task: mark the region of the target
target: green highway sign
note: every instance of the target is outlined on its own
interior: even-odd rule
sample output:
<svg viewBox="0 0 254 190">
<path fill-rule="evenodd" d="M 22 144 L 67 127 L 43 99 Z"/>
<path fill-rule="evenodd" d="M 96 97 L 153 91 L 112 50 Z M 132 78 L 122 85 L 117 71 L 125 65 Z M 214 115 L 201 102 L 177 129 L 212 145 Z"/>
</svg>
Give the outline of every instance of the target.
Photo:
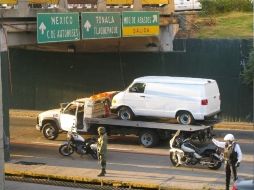
<svg viewBox="0 0 254 190">
<path fill-rule="evenodd" d="M 127 12 L 122 12 L 122 36 L 125 37 L 145 36 L 152 36 L 159 35 L 159 12 L 155 11 L 144 11 L 140 12 L 134 11 L 125 11 Z"/>
<path fill-rule="evenodd" d="M 120 38 L 121 36 L 121 14 L 116 12 L 92 12 L 88 13 L 81 13 L 81 21 L 82 39 L 93 39 L 112 38 Z"/>
<path fill-rule="evenodd" d="M 79 13 L 38 13 L 37 16 L 37 42 L 40 43 L 56 42 L 71 41 L 75 41 L 80 40 L 80 32 L 79 17 Z"/>
</svg>

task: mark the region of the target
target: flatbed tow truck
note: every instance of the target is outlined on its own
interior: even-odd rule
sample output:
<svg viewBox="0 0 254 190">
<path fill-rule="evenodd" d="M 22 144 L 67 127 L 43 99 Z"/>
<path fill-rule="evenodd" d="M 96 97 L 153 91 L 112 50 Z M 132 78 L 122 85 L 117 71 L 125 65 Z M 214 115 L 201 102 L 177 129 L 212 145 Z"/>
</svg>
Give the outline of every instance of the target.
<svg viewBox="0 0 254 190">
<path fill-rule="evenodd" d="M 65 132 L 71 130 L 71 127 L 76 126 L 79 133 L 97 135 L 97 129 L 100 125 L 105 127 L 108 135 L 135 135 L 139 137 L 139 142 L 145 147 L 152 147 L 157 145 L 160 140 L 166 140 L 170 139 L 172 133 L 180 129 L 185 134 L 194 136 L 201 141 L 205 141 L 208 138 L 210 138 L 213 130 L 213 125 L 218 121 L 207 121 L 199 124 L 191 125 L 185 125 L 173 123 L 169 123 L 169 120 L 161 120 L 149 118 L 136 118 L 136 120 L 122 120 L 113 114 L 108 114 L 105 116 L 104 104 L 99 102 L 96 103 L 87 98 L 78 99 L 68 104 L 64 108 L 46 111 L 41 113 L 38 115 L 36 129 L 39 130 L 43 133 L 44 137 L 50 140 L 54 140 L 60 132 Z"/>
</svg>

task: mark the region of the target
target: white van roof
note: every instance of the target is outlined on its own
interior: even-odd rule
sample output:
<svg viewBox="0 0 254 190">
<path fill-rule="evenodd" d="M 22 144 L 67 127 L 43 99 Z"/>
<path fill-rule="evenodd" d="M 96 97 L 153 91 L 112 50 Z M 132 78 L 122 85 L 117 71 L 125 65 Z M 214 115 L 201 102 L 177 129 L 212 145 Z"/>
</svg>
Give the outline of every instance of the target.
<svg viewBox="0 0 254 190">
<path fill-rule="evenodd" d="M 172 83 L 189 84 L 204 84 L 213 82 L 216 80 L 210 79 L 197 78 L 185 77 L 179 77 L 161 76 L 143 76 L 145 77 L 140 77 L 135 79 L 134 82 L 142 82 L 159 83 Z"/>
</svg>

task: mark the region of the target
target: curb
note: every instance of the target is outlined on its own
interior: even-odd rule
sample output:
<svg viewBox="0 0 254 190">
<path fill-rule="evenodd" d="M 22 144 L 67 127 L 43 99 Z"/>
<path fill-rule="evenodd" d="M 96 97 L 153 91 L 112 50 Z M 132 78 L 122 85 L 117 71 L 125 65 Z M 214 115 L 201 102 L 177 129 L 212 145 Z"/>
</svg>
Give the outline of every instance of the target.
<svg viewBox="0 0 254 190">
<path fill-rule="evenodd" d="M 9 164 L 7 162 L 7 167 L 5 167 L 5 175 L 8 176 L 24 178 L 45 179 L 55 181 L 71 182 L 76 183 L 83 183 L 92 185 L 107 186 L 111 186 L 117 188 L 130 188 L 128 189 L 134 188 L 153 190 L 157 189 L 158 190 L 194 190 L 214 189 L 219 190 L 223 188 L 220 186 L 215 186 L 203 184 L 204 185 L 196 184 L 192 184 L 191 187 L 186 184 L 180 183 L 182 184 L 177 184 L 175 183 L 169 184 L 166 182 L 164 182 L 168 184 L 158 184 L 146 182 L 140 181 L 142 182 L 126 181 L 119 180 L 100 178 L 87 177 L 75 176 L 68 176 L 53 174 L 47 174 L 40 172 L 36 172 L 30 171 L 34 168 L 26 168 L 22 170 L 18 170 L 20 164 L 15 164 L 17 167 L 14 166 L 14 164 Z"/>
<path fill-rule="evenodd" d="M 215 124 L 214 127 L 216 129 L 225 129 L 240 130 L 248 130 L 253 131 L 254 129 L 254 123 L 240 122 L 220 122 L 222 123 Z"/>
</svg>

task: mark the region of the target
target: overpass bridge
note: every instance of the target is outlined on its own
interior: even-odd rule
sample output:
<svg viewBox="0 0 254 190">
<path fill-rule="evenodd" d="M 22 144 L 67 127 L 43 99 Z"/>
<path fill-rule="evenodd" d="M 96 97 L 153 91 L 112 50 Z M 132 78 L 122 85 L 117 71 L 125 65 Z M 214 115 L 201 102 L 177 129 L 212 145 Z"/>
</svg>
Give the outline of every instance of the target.
<svg viewBox="0 0 254 190">
<path fill-rule="evenodd" d="M 175 35 L 178 30 L 178 25 L 177 20 L 174 16 L 174 0 L 0 0 L 0 26 L 2 46 L 13 47 L 18 47 L 26 49 L 30 49 L 44 51 L 73 52 L 124 52 L 128 51 L 159 52 L 167 52 L 173 50 L 173 40 Z M 127 37 L 104 39 L 83 40 L 63 42 L 38 44 L 37 39 L 37 13 L 63 13 L 76 12 L 80 13 L 89 12 L 123 12 L 126 11 L 158 11 L 160 17 L 159 22 L 160 30 L 159 35 L 139 37 Z"/>
</svg>

